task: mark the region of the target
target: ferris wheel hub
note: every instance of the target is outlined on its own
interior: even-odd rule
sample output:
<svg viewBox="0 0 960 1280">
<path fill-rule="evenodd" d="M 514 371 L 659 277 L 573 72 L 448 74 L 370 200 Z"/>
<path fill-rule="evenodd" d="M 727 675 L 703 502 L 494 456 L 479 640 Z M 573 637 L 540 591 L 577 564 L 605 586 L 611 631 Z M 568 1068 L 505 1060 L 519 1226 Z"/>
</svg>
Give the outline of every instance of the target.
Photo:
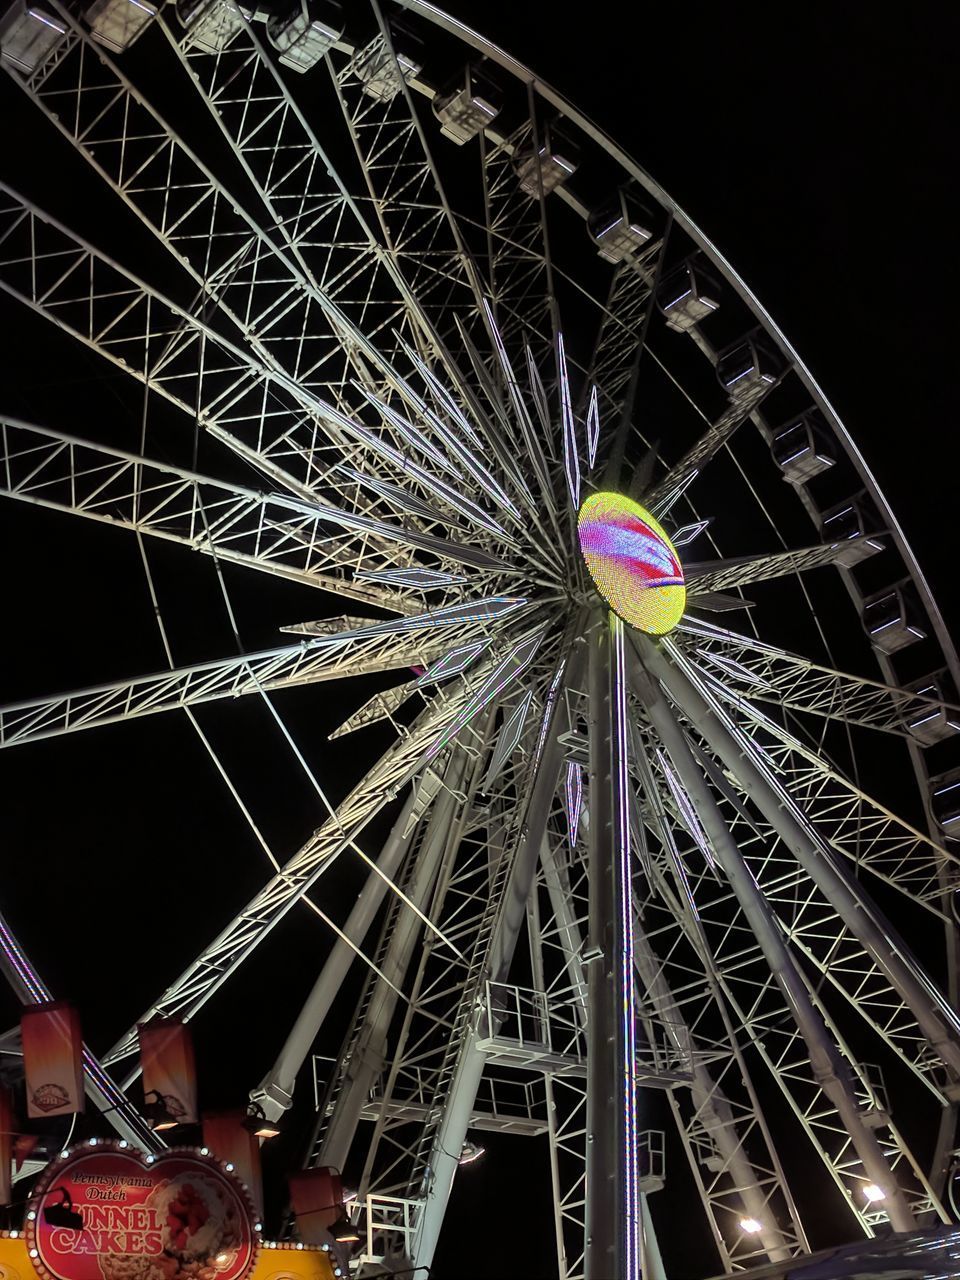
<svg viewBox="0 0 960 1280">
<path fill-rule="evenodd" d="M 599 492 L 588 497 L 582 505 L 578 517 L 578 532 L 581 552 L 594 585 L 616 614 L 626 623 L 650 635 L 661 636 L 670 632 L 681 619 L 686 605 L 686 590 L 682 566 L 676 549 L 660 523 L 642 506 L 628 497 L 614 492 Z"/>
</svg>

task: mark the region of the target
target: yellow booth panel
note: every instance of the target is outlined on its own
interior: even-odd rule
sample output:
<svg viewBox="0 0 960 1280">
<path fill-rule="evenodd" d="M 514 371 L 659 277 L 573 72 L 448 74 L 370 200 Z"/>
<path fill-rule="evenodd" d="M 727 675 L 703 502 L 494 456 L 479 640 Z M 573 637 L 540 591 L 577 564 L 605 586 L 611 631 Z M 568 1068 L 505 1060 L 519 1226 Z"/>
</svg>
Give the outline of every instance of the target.
<svg viewBox="0 0 960 1280">
<path fill-rule="evenodd" d="M 334 1280 L 332 1256 L 317 1247 L 306 1246 L 299 1248 L 285 1244 L 262 1246 L 248 1280 Z M 0 1239 L 0 1280 L 50 1280 L 50 1277 L 38 1271 L 28 1253 L 27 1241 L 21 1236 L 15 1238 L 4 1232 Z M 137 1269 L 135 1265 L 129 1270 L 130 1280 L 135 1280 Z M 134 1264 L 147 1260 L 129 1259 Z"/>
</svg>

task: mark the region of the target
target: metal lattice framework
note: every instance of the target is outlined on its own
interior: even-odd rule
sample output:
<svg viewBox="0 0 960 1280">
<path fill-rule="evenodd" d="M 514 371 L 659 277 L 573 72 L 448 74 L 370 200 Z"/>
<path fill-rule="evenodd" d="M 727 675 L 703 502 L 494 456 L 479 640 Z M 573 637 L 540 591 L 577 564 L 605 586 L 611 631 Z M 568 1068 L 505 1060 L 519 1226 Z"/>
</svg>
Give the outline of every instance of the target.
<svg viewBox="0 0 960 1280">
<path fill-rule="evenodd" d="M 145 993 L 144 1015 L 217 1018 L 219 994 L 293 910 L 310 903 L 331 932 L 315 984 L 253 1098 L 272 1119 L 306 1103 L 305 1065 L 315 1044 L 345 1037 L 310 1121 L 304 1163 L 342 1168 L 360 1189 L 351 1209 L 364 1237 L 351 1269 L 366 1276 L 430 1268 L 469 1131 L 546 1137 L 561 1280 L 663 1276 L 655 1226 L 677 1185 L 696 1187 L 706 1276 L 811 1252 L 819 1227 L 793 1183 L 811 1178 L 853 1238 L 942 1220 L 960 1084 L 954 899 L 960 864 L 950 833 L 958 660 L 942 620 L 889 508 L 811 375 L 736 274 L 660 188 L 570 104 L 503 52 L 420 0 L 351 6 L 349 28 L 324 26 L 320 7 L 248 11 L 227 0 L 129 14 L 123 0 L 82 13 L 55 0 L 29 10 L 17 1 L 0 27 L 6 88 L 42 137 L 80 164 L 109 234 L 74 228 L 70 202 L 0 185 L 0 285 L 6 310 L 48 322 L 51 352 L 84 350 L 137 392 L 141 412 L 106 405 L 95 439 L 40 394 L 36 422 L 0 417 L 0 486 L 7 497 L 135 536 L 156 608 L 147 549 L 158 540 L 231 566 L 318 591 L 316 617 L 283 623 L 287 644 L 178 666 L 163 632 L 169 669 L 0 707 L 0 746 L 17 746 L 169 711 L 183 711 L 226 776 L 200 725 L 209 702 L 269 695 L 328 681 L 346 712 L 331 736 L 356 743 L 349 794 L 333 805 L 313 777 L 326 817 L 232 920 L 211 902 L 217 933 L 161 993 Z M 606 612 L 578 551 L 577 510 L 600 488 L 629 493 L 669 529 L 685 563 L 687 614 L 672 636 L 654 642 Z M 129 1140 L 158 1143 L 125 1093 L 135 1081 L 136 1029 L 123 1029 L 102 1063 L 87 1052 L 90 1098 Z M 309 894 L 340 858 L 361 858 L 367 879 L 348 912 Z M 5 923 L 3 966 L 24 1003 L 50 994 Z M 937 931 L 939 957 L 927 972 L 910 952 L 911 928 Z M 393 825 L 374 859 L 357 840 L 385 812 Z M 664 1164 L 664 1126 L 689 1166 L 685 1182 Z M 336 1021 L 336 995 L 352 982 L 358 1003 L 346 1029 Z M 363 745 L 371 724 L 390 738 L 381 755 Z M 351 678 L 382 679 L 360 706 Z M 834 649 L 858 654 L 859 671 L 839 670 Z M 589 192 L 579 168 L 607 184 Z"/>
</svg>

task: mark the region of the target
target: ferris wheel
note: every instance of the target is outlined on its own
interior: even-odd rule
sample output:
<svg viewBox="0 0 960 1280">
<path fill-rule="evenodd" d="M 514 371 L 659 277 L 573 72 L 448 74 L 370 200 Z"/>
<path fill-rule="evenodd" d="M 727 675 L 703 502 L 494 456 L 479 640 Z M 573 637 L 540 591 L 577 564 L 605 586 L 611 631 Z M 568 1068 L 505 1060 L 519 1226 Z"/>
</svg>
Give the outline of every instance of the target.
<svg viewBox="0 0 960 1280">
<path fill-rule="evenodd" d="M 487 1132 L 546 1138 L 558 1274 L 565 1279 L 663 1275 L 657 1239 L 679 1177 L 663 1154 L 676 1147 L 697 1195 L 682 1210 L 705 1234 L 704 1277 L 813 1252 L 825 1203 L 849 1240 L 947 1222 L 960 1074 L 956 931 L 960 775 L 957 653 L 909 546 L 850 437 L 790 343 L 705 235 L 618 145 L 510 55 L 423 0 L 343 6 L 321 0 L 253 9 L 225 0 L 95 0 L 89 8 L 18 0 L 0 21 L 3 70 L 35 128 L 58 133 L 108 234 L 95 236 L 72 188 L 45 205 L 13 184 L 0 187 L 0 288 L 9 302 L 49 321 L 51 349 L 84 348 L 139 391 L 139 413 L 105 399 L 84 422 L 0 420 L 2 490 L 9 498 L 105 524 L 137 543 L 154 604 L 149 547 L 156 539 L 209 559 L 232 620 L 228 569 L 316 591 L 315 613 L 285 624 L 274 645 L 190 664 L 165 669 L 18 702 L 0 709 L 3 747 L 60 737 L 65 768 L 91 732 L 123 735 L 121 720 L 180 713 L 210 752 L 210 788 L 226 785 L 275 867 L 242 910 L 196 941 L 196 960 L 144 998 L 143 1014 L 214 1020 L 237 971 L 258 965 L 258 948 L 308 902 L 326 930 L 315 983 L 252 1098 L 275 1120 L 289 1109 L 346 982 L 359 998 L 305 1142 L 304 1163 L 344 1169 L 357 1185 L 358 1274 L 409 1274 L 431 1267 L 456 1175 Z M 203 728 L 207 703 L 262 700 L 314 790 L 322 817 L 295 848 L 274 850 Z M 345 712 L 333 735 L 353 771 L 346 797 L 334 803 L 278 709 L 275 694 L 321 683 Z M 90 1095 L 127 1140 L 158 1142 L 128 1097 L 137 1042 L 133 1026 L 102 1057 L 86 1056 Z M 48 996 L 10 918 L 3 926 L 6 972 L 24 1003 Z M 356 860 L 367 878 L 351 904 L 322 893 L 339 860 Z M 364 837 L 387 820 L 379 849 Z"/>
</svg>

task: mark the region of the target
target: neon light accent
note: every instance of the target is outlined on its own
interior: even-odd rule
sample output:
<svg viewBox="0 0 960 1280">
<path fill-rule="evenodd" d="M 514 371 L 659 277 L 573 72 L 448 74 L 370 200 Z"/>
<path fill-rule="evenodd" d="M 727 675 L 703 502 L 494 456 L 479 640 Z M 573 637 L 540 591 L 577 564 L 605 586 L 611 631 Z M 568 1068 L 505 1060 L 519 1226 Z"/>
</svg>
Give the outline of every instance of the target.
<svg viewBox="0 0 960 1280">
<path fill-rule="evenodd" d="M 538 767 L 545 744 L 555 702 L 562 677 L 565 669 L 566 659 L 560 661 L 544 702 L 544 709 L 534 757 L 534 768 Z"/>
<path fill-rule="evenodd" d="M 573 506 L 579 507 L 581 482 L 577 437 L 573 415 L 563 333 L 557 333 L 557 351 L 560 387 L 565 472 Z"/>
<path fill-rule="evenodd" d="M 626 1280 L 641 1280 L 641 1239 L 642 1231 L 640 1202 L 636 1062 L 635 951 L 629 800 L 631 793 L 628 765 L 627 691 L 623 625 L 617 617 L 610 617 L 614 679 L 613 724 L 616 811 L 615 809 L 616 845 L 619 855 L 618 891 L 620 900 L 622 949 L 619 975 L 623 1025 L 622 1100 L 624 1111 L 623 1182 Z"/>
<path fill-rule="evenodd" d="M 582 505 L 577 519 L 581 550 L 594 584 L 615 613 L 631 626 L 652 635 L 665 635 L 675 627 L 683 615 L 686 599 L 683 571 L 677 553 L 661 525 L 642 506 L 622 495 L 603 491 L 591 496 Z"/>
<path fill-rule="evenodd" d="M 541 632 L 520 642 L 498 665 L 476 693 L 426 752 L 424 759 L 428 762 L 433 760 L 439 752 L 444 747 L 494 698 L 529 665 L 536 653 L 543 637 Z"/>
<path fill-rule="evenodd" d="M 465 670 L 483 650 L 489 646 L 490 640 L 481 640 L 455 649 L 438 660 L 420 674 L 416 683 L 418 687 L 451 677 Z"/>
<path fill-rule="evenodd" d="M 370 582 L 414 587 L 426 590 L 465 581 L 464 576 L 435 570 L 413 568 L 363 571 L 355 569 L 353 577 L 355 581 L 360 580 Z"/>
<path fill-rule="evenodd" d="M 502 727 L 482 785 L 482 790 L 487 790 L 499 775 L 504 765 L 519 741 L 533 697 L 532 689 L 526 693 L 520 703 L 509 715 Z"/>
<path fill-rule="evenodd" d="M 592 470 L 595 462 L 599 438 L 599 416 L 598 393 L 595 384 L 591 389 L 588 407 L 587 422 L 588 464 Z"/>
</svg>

